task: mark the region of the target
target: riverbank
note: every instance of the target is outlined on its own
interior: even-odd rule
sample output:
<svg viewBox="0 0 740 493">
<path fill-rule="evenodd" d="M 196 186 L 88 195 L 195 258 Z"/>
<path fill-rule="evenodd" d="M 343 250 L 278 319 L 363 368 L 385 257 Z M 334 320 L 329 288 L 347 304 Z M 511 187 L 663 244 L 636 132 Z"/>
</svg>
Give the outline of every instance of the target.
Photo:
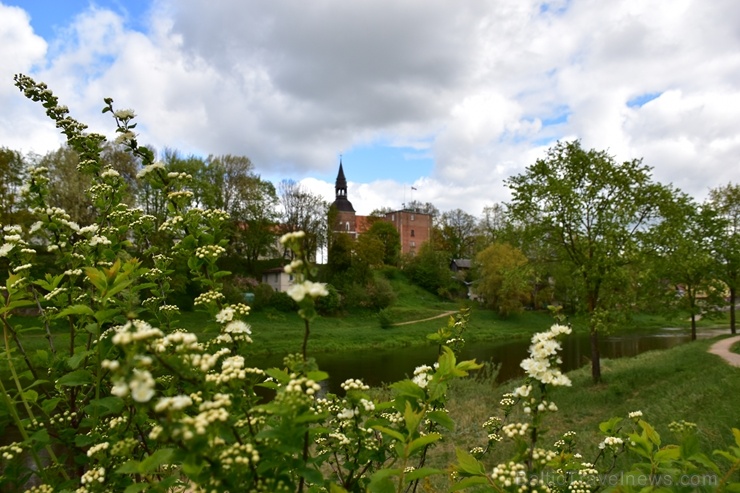
<svg viewBox="0 0 740 493">
<path fill-rule="evenodd" d="M 614 416 L 626 418 L 629 412 L 642 411 L 645 420 L 654 425 L 664 444 L 675 443 L 678 437 L 668 428 L 669 423 L 683 420 L 697 424 L 700 449 L 710 457 L 713 450 L 735 446 L 732 428 L 740 428 L 740 395 L 737 391 L 740 368 L 732 367 L 707 350 L 717 340 L 707 339 L 684 344 L 671 349 L 644 353 L 635 357 L 602 361 L 603 382 L 592 384 L 589 367 L 585 367 L 568 373 L 573 386 L 554 388 L 549 397 L 558 405 L 558 411 L 547 416 L 540 439 L 543 446 L 548 447 L 566 431 L 576 431 L 577 447 L 587 461 L 592 461 L 599 451 L 598 445 L 603 439 L 598 424 Z M 497 386 L 492 380 L 479 381 L 469 379 L 456 383 L 451 389 L 449 411 L 457 426 L 452 436 L 437 449 L 431 466 L 441 466 L 455 458 L 454 446 L 469 447 L 486 444 L 485 430 L 479 425 L 498 413 L 498 404 L 503 394 L 522 384 L 521 378 Z M 510 456 L 511 447 L 504 440 L 484 462 L 488 470 Z M 509 417 L 510 422 L 527 421 L 527 416 L 514 414 Z"/>
</svg>

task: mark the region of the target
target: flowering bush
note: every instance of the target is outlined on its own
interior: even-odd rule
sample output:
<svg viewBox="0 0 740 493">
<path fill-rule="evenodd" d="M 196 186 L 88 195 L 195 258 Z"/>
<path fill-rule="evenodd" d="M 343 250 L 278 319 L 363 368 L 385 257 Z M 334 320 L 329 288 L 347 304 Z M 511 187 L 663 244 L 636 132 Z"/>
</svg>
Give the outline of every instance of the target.
<svg viewBox="0 0 740 493">
<path fill-rule="evenodd" d="M 426 477 L 449 478 L 451 492 L 473 487 L 480 491 L 572 490 L 593 491 L 604 487 L 597 464 L 629 451 L 639 457 L 628 474 L 648 474 L 650 484 L 667 473 L 709 471 L 719 477 L 718 488 L 738 488 L 729 482 L 740 465 L 740 432 L 735 430 L 739 448 L 719 453 L 731 464 L 723 469 L 697 450 L 693 427 L 687 422 L 673 426 L 682 439 L 681 446 L 663 445 L 652 427 L 637 413 L 601 424 L 606 437 L 593 463 L 586 462 L 575 450 L 575 436 L 567 433 L 548 448 L 542 444 L 543 420 L 558 408 L 547 396 L 548 387 L 570 384 L 558 368 L 559 338 L 571 331 L 562 324 L 534 337 L 530 357 L 522 363 L 530 378 L 501 401 L 502 413 L 484 422 L 488 442 L 471 450 L 458 449 L 456 463 L 446 470 L 427 466 L 428 453 L 455 425 L 445 408 L 450 382 L 481 366 L 472 361 L 457 361 L 469 313 L 463 310 L 430 339 L 441 345 L 437 363 L 418 367 L 411 378 L 393 383 L 389 399 L 373 399 L 366 384 L 354 379 L 342 383 L 343 396 L 326 393 L 321 383 L 328 377 L 307 354 L 311 321 L 316 315 L 316 301 L 328 293 L 325 285 L 311 281 L 315 271 L 302 247 L 301 232 L 286 235 L 280 240 L 295 252 L 295 260 L 287 267 L 296 280 L 288 294 L 297 304 L 305 325 L 301 353 L 286 357 L 282 368 L 257 368 L 249 364 L 252 328 L 245 320 L 251 308 L 241 303 L 226 303 L 220 282 L 227 274 L 216 266 L 227 245 L 221 230 L 225 212 L 192 208 L 188 174 L 171 172 L 137 141 L 133 111 L 114 109 L 112 100 L 106 99 L 104 109 L 116 122 L 117 141 L 142 162 L 138 177 L 160 195 L 167 208 L 164 217 L 153 217 L 120 201 L 124 181 L 99 159 L 104 136 L 84 133 L 85 126 L 70 117 L 47 87 L 19 74 L 15 82 L 28 98 L 40 102 L 80 156 L 79 171 L 94 178 L 88 193 L 95 206 L 97 221 L 89 225 L 76 225 L 63 210 L 48 207 L 48 170 L 33 168 L 23 194 L 37 220 L 30 228 L 3 224 L 0 254 L 10 262 L 0 314 L 3 328 L 2 418 L 18 429 L 22 440 L 0 447 L 2 489 L 39 492 L 312 491 L 415 491 Z M 221 329 L 207 341 L 178 327 L 178 307 L 167 304 L 172 272 L 184 264 L 201 290 L 193 305 L 210 313 Z M 503 440 L 515 443 L 515 453 L 488 470 L 483 463 Z M 56 270 L 32 276 L 33 260 L 40 250 L 54 255 Z M 23 330 L 13 319 L 14 311 L 30 307 L 38 312 L 38 326 Z M 27 352 L 24 341 L 35 334 L 47 339 L 47 348 Z M 518 406 L 526 420 L 508 422 Z"/>
</svg>

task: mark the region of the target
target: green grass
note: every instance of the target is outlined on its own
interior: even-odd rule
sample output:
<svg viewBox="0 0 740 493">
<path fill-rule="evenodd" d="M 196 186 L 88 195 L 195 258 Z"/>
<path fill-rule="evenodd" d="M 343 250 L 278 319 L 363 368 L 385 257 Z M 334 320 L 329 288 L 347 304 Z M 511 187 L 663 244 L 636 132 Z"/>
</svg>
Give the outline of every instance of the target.
<svg viewBox="0 0 740 493">
<path fill-rule="evenodd" d="M 740 428 L 740 393 L 736 384 L 740 379 L 740 368 L 731 367 L 718 357 L 707 352 L 708 347 L 717 340 L 700 340 L 670 349 L 645 353 L 635 357 L 602 361 L 603 382 L 597 385 L 592 383 L 589 366 L 569 373 L 573 383 L 571 387 L 556 388 L 549 396 L 560 408 L 546 419 L 541 443 L 548 448 L 566 431 L 576 431 L 580 450 L 586 460 L 592 460 L 598 452 L 597 445 L 603 438 L 598 429 L 599 423 L 615 416 L 626 417 L 629 412 L 639 410 L 643 412 L 645 420 L 654 425 L 665 443 L 676 443 L 677 438 L 666 427 L 673 421 L 685 420 L 697 424 L 702 448 L 709 456 L 713 450 L 735 445 L 731 428 Z M 438 448 L 430 465 L 443 467 L 455 458 L 454 446 L 468 448 L 485 445 L 486 437 L 481 425 L 488 417 L 498 415 L 498 403 L 502 394 L 522 384 L 521 380 L 511 381 L 497 387 L 493 378 L 480 382 L 468 379 L 455 384 L 451 390 L 449 410 L 457 425 L 453 435 Z M 501 446 L 484 460 L 488 469 L 510 457 L 511 450 L 503 441 Z M 513 421 L 527 421 L 522 414 L 513 414 L 509 419 Z"/>
<path fill-rule="evenodd" d="M 731 346 L 730 351 L 734 353 L 740 354 L 740 342 L 737 342 Z"/>
</svg>

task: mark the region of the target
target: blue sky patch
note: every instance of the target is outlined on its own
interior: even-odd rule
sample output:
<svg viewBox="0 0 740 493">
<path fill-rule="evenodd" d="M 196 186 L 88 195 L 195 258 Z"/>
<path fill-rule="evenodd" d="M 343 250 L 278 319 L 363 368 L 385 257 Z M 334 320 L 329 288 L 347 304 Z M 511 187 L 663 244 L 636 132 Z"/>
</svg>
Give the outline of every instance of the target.
<svg viewBox="0 0 740 493">
<path fill-rule="evenodd" d="M 646 93 L 635 97 L 627 101 L 627 106 L 631 108 L 637 108 L 641 107 L 645 104 L 659 97 L 663 92 L 654 92 L 652 93 Z"/>
<path fill-rule="evenodd" d="M 431 175 L 434 165 L 433 158 L 429 149 L 418 149 L 410 147 L 397 147 L 381 144 L 356 147 L 342 154 L 343 167 L 348 181 L 366 183 L 377 180 L 390 179 L 403 183 L 412 183 L 422 177 Z M 333 182 L 336 177 L 336 169 L 327 181 Z M 337 156 L 337 170 L 339 162 L 339 156 Z"/>
</svg>

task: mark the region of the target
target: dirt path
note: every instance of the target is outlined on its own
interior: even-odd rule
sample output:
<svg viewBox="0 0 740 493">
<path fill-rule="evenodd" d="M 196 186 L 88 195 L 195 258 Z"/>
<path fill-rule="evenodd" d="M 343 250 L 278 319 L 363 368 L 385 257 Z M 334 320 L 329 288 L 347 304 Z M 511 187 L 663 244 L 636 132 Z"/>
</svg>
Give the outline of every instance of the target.
<svg viewBox="0 0 740 493">
<path fill-rule="evenodd" d="M 736 367 L 740 367 L 740 354 L 734 353 L 729 349 L 736 343 L 740 341 L 740 335 L 728 338 L 722 339 L 711 346 L 708 351 L 721 357 L 729 364 Z"/>
<path fill-rule="evenodd" d="M 415 320 L 404 322 L 393 324 L 391 325 L 394 326 L 399 326 L 413 324 L 427 321 L 441 318 L 449 316 L 454 314 L 458 312 L 456 311 L 450 311 L 428 318 L 419 320 Z"/>
</svg>

